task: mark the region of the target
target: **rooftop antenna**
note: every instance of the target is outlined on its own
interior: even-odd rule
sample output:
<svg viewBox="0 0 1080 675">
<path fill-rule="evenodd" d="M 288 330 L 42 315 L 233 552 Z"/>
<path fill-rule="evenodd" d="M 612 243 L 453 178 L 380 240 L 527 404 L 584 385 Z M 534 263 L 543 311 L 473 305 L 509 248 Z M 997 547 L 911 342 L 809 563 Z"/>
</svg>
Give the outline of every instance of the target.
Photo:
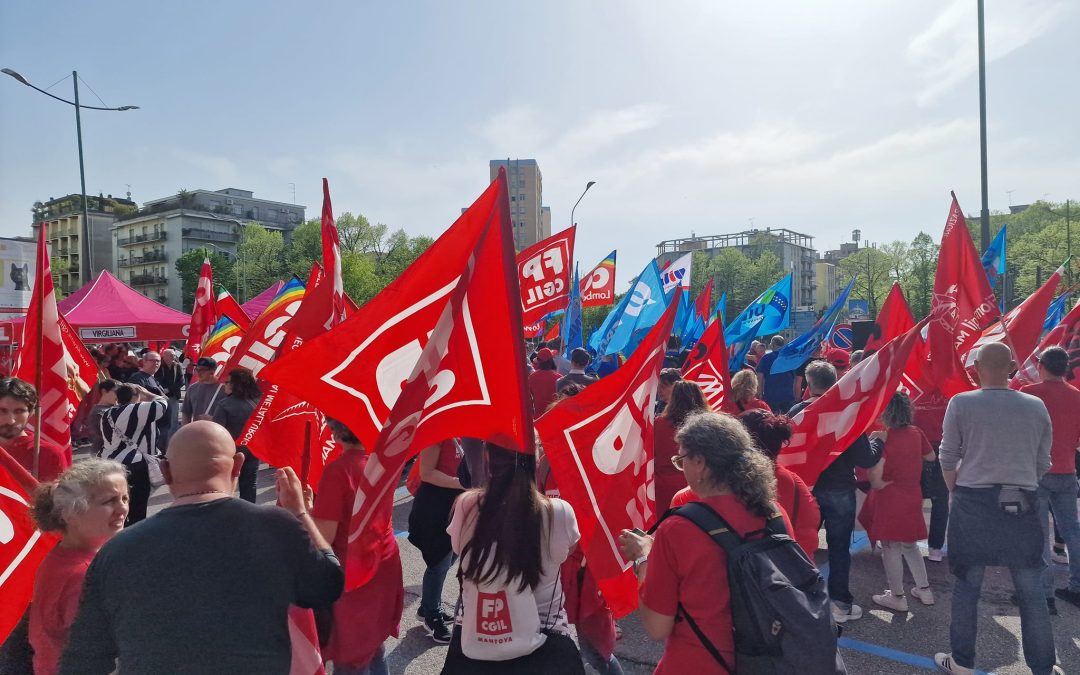
<svg viewBox="0 0 1080 675">
<path fill-rule="evenodd" d="M 1011 207 L 1013 204 L 1012 199 L 1012 195 L 1015 191 L 1015 189 L 1010 189 L 1012 190 L 1006 190 L 1006 192 L 1008 196 L 1009 206 Z"/>
<path fill-rule="evenodd" d="M 126 195 L 129 202 L 131 199 L 131 184 L 125 184 L 127 188 L 127 189 Z"/>
<path fill-rule="evenodd" d="M 295 182 L 290 182 L 289 185 L 291 186 L 292 194 L 292 203 L 296 205 L 296 186 Z"/>
</svg>

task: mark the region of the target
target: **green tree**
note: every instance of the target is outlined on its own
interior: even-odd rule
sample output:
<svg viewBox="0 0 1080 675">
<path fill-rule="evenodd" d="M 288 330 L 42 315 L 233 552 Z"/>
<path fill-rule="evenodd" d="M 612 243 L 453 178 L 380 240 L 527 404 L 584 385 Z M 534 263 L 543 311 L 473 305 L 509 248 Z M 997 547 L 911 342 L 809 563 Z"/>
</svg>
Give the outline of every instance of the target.
<svg viewBox="0 0 1080 675">
<path fill-rule="evenodd" d="M 878 310 L 888 293 L 892 283 L 892 275 L 895 264 L 892 256 L 882 250 L 875 248 L 864 248 L 840 261 L 838 266 L 842 283 L 846 285 L 857 273 L 858 277 L 851 291 L 851 298 L 863 299 L 868 302 L 871 318 L 876 318 Z"/>
<path fill-rule="evenodd" d="M 228 289 L 235 289 L 235 277 L 232 261 L 215 251 L 207 249 L 193 249 L 180 256 L 175 263 L 175 267 L 181 278 L 182 294 L 182 309 L 189 312 L 193 309 L 195 293 L 200 275 L 203 261 L 208 257 L 213 273 L 215 286 L 224 286 Z"/>
<path fill-rule="evenodd" d="M 939 247 L 932 237 L 924 232 L 920 232 L 913 240 L 908 250 L 908 271 L 902 283 L 902 288 L 916 321 L 930 313 L 939 251 Z"/>
<path fill-rule="evenodd" d="M 289 276 L 286 262 L 284 238 L 280 232 L 268 230 L 260 225 L 253 223 L 247 223 L 241 232 L 241 238 L 238 244 L 236 259 L 233 265 L 234 274 L 240 280 L 240 295 L 239 302 L 244 302 L 279 280 Z"/>
</svg>

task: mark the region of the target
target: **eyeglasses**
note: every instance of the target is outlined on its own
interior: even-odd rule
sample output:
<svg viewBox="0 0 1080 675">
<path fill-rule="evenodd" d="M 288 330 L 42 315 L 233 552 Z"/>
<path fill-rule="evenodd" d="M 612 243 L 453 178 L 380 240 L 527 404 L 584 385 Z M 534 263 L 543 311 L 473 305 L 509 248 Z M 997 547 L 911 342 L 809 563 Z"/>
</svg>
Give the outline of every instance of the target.
<svg viewBox="0 0 1080 675">
<path fill-rule="evenodd" d="M 676 454 L 671 457 L 671 462 L 674 467 L 678 470 L 683 470 L 683 466 L 684 462 L 688 455 L 684 454 Z"/>
</svg>

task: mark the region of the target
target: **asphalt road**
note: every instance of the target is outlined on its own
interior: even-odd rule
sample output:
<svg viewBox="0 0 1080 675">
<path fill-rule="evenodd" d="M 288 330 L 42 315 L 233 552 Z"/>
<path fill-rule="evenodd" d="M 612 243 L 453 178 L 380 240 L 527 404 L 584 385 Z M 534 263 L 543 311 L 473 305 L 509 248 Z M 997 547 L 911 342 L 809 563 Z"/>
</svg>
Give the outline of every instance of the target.
<svg viewBox="0 0 1080 675">
<path fill-rule="evenodd" d="M 867 548 L 864 535 L 857 534 L 853 543 L 852 591 L 865 613 L 863 619 L 845 624 L 842 639 L 842 651 L 851 675 L 895 675 L 936 671 L 931 661 L 935 651 L 947 651 L 952 580 L 945 563 L 926 562 L 937 604 L 928 608 L 913 601 L 911 611 L 903 614 L 875 607 L 870 597 L 886 587 L 881 559 Z M 1022 659 L 1018 610 L 1008 602 L 1013 588 L 1006 569 L 988 569 L 982 597 L 977 655 L 980 672 L 1010 675 L 1030 673 Z M 399 537 L 405 582 L 405 610 L 400 637 L 386 642 L 390 673 L 433 674 L 440 672 L 446 647 L 431 642 L 416 615 L 424 566 L 419 553 L 403 536 Z M 627 675 L 651 674 L 663 648 L 646 637 L 635 614 L 618 621 L 624 633 L 615 650 Z M 1080 609 L 1059 600 L 1059 615 L 1053 618 L 1059 662 L 1067 674 L 1080 675 Z M 412 498 L 405 494 L 395 503 L 395 530 L 405 531 Z M 273 502 L 273 472 L 265 468 L 259 473 L 259 502 Z M 456 601 L 458 590 L 453 568 L 444 589 L 444 601 L 451 607 Z M 151 498 L 151 514 L 172 501 L 163 487 Z M 1067 583 L 1067 566 L 1053 566 L 1059 588 Z M 827 564 L 826 550 L 819 550 L 815 558 L 820 566 Z"/>
</svg>

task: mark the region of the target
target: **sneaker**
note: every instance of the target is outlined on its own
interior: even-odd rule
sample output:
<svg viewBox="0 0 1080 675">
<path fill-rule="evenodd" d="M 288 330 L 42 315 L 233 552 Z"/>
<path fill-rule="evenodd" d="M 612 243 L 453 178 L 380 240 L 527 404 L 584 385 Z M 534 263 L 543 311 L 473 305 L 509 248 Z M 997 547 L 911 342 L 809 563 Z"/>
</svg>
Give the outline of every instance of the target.
<svg viewBox="0 0 1080 675">
<path fill-rule="evenodd" d="M 444 644 L 449 644 L 451 641 L 451 631 L 443 621 L 439 619 L 427 619 L 424 623 L 429 635 L 435 643 Z"/>
<path fill-rule="evenodd" d="M 935 599 L 932 590 L 928 587 L 921 589 L 917 587 L 912 587 L 909 592 L 910 595 L 920 601 L 923 605 L 930 606 L 935 605 Z"/>
<path fill-rule="evenodd" d="M 927 559 L 933 562 L 943 562 L 944 553 L 942 549 L 929 548 Z"/>
<path fill-rule="evenodd" d="M 844 609 L 834 603 L 832 605 L 832 616 L 835 622 L 841 624 L 851 620 L 857 620 L 862 618 L 863 612 L 862 608 L 858 605 L 852 604 L 849 609 Z"/>
<path fill-rule="evenodd" d="M 974 669 L 961 666 L 953 662 L 952 655 L 944 653 L 936 653 L 934 659 L 935 663 L 940 671 L 954 675 L 974 675 Z"/>
<path fill-rule="evenodd" d="M 440 605 L 438 612 L 438 618 L 445 623 L 453 623 L 455 619 L 454 615 L 450 614 Z M 416 618 L 421 621 L 426 620 L 419 608 L 416 613 Z"/>
<path fill-rule="evenodd" d="M 1080 591 L 1066 588 L 1055 590 L 1055 596 L 1080 608 Z"/>
<path fill-rule="evenodd" d="M 907 612 L 909 608 L 906 596 L 897 596 L 893 594 L 891 590 L 887 590 L 882 594 L 872 596 L 872 600 L 877 604 L 892 610 L 902 612 Z"/>
<path fill-rule="evenodd" d="M 1055 599 L 1054 597 L 1048 597 L 1046 600 L 1048 611 L 1051 616 L 1057 616 L 1058 612 Z M 1009 599 L 1012 604 L 1019 607 L 1019 600 L 1017 594 L 1011 594 Z"/>
<path fill-rule="evenodd" d="M 1055 547 L 1052 551 L 1051 556 L 1051 562 L 1058 564 L 1068 564 L 1069 560 L 1066 549 L 1059 549 Z"/>
</svg>

